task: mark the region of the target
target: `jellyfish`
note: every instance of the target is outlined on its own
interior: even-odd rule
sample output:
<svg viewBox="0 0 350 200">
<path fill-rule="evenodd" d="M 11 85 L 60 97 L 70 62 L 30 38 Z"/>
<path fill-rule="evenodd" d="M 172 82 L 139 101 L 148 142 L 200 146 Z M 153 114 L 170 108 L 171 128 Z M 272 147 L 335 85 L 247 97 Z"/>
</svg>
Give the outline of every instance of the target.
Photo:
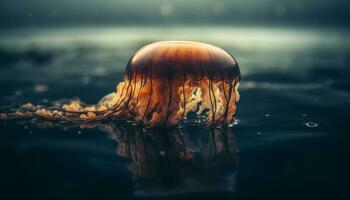
<svg viewBox="0 0 350 200">
<path fill-rule="evenodd" d="M 237 103 L 240 98 L 238 90 L 240 78 L 240 70 L 236 61 L 229 53 L 218 47 L 205 43 L 185 41 L 163 41 L 149 44 L 138 50 L 131 58 L 126 67 L 123 79 L 116 87 L 116 91 L 109 94 L 102 98 L 96 105 L 84 106 L 79 102 L 74 101 L 59 107 L 47 109 L 35 107 L 30 109 L 35 111 L 32 115 L 65 121 L 80 122 L 95 120 L 116 119 L 130 122 L 148 127 L 170 127 L 177 126 L 188 121 L 189 116 L 194 122 L 217 126 L 228 126 L 234 122 L 237 109 Z M 24 114 L 20 110 L 18 114 Z"/>
</svg>

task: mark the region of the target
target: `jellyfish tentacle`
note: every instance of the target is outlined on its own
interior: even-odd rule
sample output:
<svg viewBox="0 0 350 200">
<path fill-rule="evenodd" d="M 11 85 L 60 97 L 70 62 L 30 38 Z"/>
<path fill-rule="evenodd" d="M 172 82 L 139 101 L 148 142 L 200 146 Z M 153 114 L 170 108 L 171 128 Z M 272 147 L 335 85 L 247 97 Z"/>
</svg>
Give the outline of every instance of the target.
<svg viewBox="0 0 350 200">
<path fill-rule="evenodd" d="M 232 100 L 232 95 L 234 95 L 232 92 L 233 89 L 234 91 L 234 87 L 231 80 L 229 90 L 229 100 L 227 106 L 227 111 L 225 115 L 226 121 L 226 125 L 230 123 L 231 123 L 231 121 L 229 122 L 227 121 L 228 119 L 227 120 L 228 116 L 228 112 L 230 108 L 231 98 Z"/>
<path fill-rule="evenodd" d="M 165 119 L 162 125 L 162 126 L 166 126 L 167 123 L 170 115 L 169 111 L 171 107 L 173 99 L 173 80 L 175 71 L 173 70 L 176 65 L 177 67 L 177 61 L 173 61 L 175 62 L 172 62 L 168 69 L 168 89 L 169 93 L 168 100 L 168 104 L 167 108 L 166 115 Z M 178 49 L 179 48 L 175 49 L 174 55 L 178 55 Z M 170 50 L 168 49 L 166 50 L 170 52 Z M 176 86 L 179 84 L 175 84 Z"/>
<path fill-rule="evenodd" d="M 215 116 L 214 109 L 214 107 L 211 95 L 211 89 L 210 85 L 211 81 L 209 78 L 208 83 L 208 93 L 210 101 L 211 107 L 211 111 L 210 109 L 211 113 L 211 121 L 213 124 L 213 120 Z"/>
<path fill-rule="evenodd" d="M 130 102 L 132 100 L 136 91 L 137 79 L 136 75 L 134 75 L 134 81 L 133 90 L 132 94 L 130 98 Z"/>
<path fill-rule="evenodd" d="M 168 78 L 168 91 L 169 89 L 168 103 L 167 107 L 166 116 L 162 125 L 163 126 L 165 126 L 168 120 L 169 116 L 169 111 L 172 101 L 172 80 L 170 79 L 170 75 Z"/>
<path fill-rule="evenodd" d="M 182 66 L 181 68 L 183 80 L 182 79 L 182 84 L 183 100 L 183 111 L 180 118 L 176 124 L 176 126 L 178 126 L 184 118 L 186 113 L 186 108 L 187 104 L 186 97 L 186 92 L 185 88 L 186 82 L 186 74 L 185 65 L 181 60 L 181 66 Z M 186 49 L 186 54 L 192 54 L 190 50 L 188 49 Z"/>
<path fill-rule="evenodd" d="M 121 99 L 118 99 L 116 103 L 115 101 L 115 104 L 110 107 L 113 111 L 114 108 L 120 107 L 119 106 L 122 101 Z M 123 96 L 126 85 L 127 84 L 124 84 L 121 92 L 120 96 Z"/>
<path fill-rule="evenodd" d="M 182 67 L 182 71 L 183 77 L 182 84 L 183 100 L 183 111 L 180 118 L 176 124 L 177 127 L 183 119 L 185 115 L 186 111 L 186 94 L 185 87 L 186 81 L 185 83 L 186 79 L 186 74 L 184 72 L 184 67 Z"/>
<path fill-rule="evenodd" d="M 139 102 L 140 92 L 143 86 L 144 79 L 144 75 L 142 72 L 141 77 L 141 81 L 138 92 L 136 101 L 136 105 L 138 105 Z"/>
<path fill-rule="evenodd" d="M 215 124 L 216 120 L 215 122 L 216 118 L 217 106 L 217 99 L 216 99 L 213 87 L 213 85 L 212 81 L 210 82 L 211 92 L 213 96 L 214 102 L 214 110 L 213 114 L 212 123 Z"/>
<path fill-rule="evenodd" d="M 156 113 L 158 114 L 158 116 L 155 116 L 153 115 L 156 110 L 158 106 L 160 101 L 164 101 L 164 99 L 160 97 L 159 96 L 161 91 L 157 90 L 157 86 L 159 90 L 161 87 L 166 87 L 161 83 L 164 81 L 163 77 L 156 77 L 156 74 L 154 78 L 158 80 L 155 81 L 160 81 L 155 89 L 155 95 L 157 95 L 158 99 L 159 99 L 155 105 L 154 106 L 154 107 L 149 114 L 150 118 L 149 124 L 153 127 L 153 126 L 158 125 L 162 126 L 161 123 L 163 116 L 163 110 L 162 108 L 160 109 L 160 113 Z M 162 56 L 160 57 L 166 57 L 167 53 L 169 52 L 170 48 L 166 48 L 162 54 L 161 54 Z M 155 66 L 159 65 L 159 61 L 155 60 L 156 64 Z M 169 73 L 167 73 L 169 77 L 168 76 L 168 81 L 171 79 L 169 78 L 171 74 Z M 156 52 L 160 51 L 161 53 L 160 48 L 156 50 L 158 51 Z M 162 116 L 159 120 L 159 115 L 159 114 Z M 169 88 L 168 89 L 171 93 L 171 88 Z M 154 119 L 154 117 L 158 117 L 158 119 Z M 172 67 L 170 66 L 169 66 L 168 70 Z M 153 102 L 152 104 L 154 104 Z M 153 86 L 154 88 L 154 85 Z"/>
<path fill-rule="evenodd" d="M 146 108 L 143 115 L 141 119 L 141 121 L 144 121 L 144 119 L 146 115 L 149 108 L 150 102 L 152 97 L 153 91 L 153 85 L 152 70 L 152 66 L 151 64 L 149 69 L 150 79 L 150 85 L 151 89 L 150 91 L 148 100 Z"/>
<path fill-rule="evenodd" d="M 225 82 L 222 78 L 221 80 L 221 84 L 224 95 L 226 102 L 227 100 L 227 96 L 225 86 Z"/>
<path fill-rule="evenodd" d="M 229 87 L 229 91 L 228 91 L 229 93 L 227 98 L 225 98 L 226 100 L 226 104 L 224 113 L 219 117 L 217 121 L 219 122 L 220 121 L 225 117 L 225 122 L 227 125 L 227 119 L 226 121 L 227 116 L 228 108 L 231 96 L 231 92 L 230 94 L 231 89 Z M 227 88 L 223 87 L 223 90 L 226 91 L 226 89 Z M 223 84 L 225 84 L 225 81 L 223 81 Z"/>
<path fill-rule="evenodd" d="M 122 102 L 127 98 L 127 99 L 124 103 L 124 104 L 121 108 L 117 108 L 114 110 L 113 111 L 117 112 L 121 112 L 126 109 L 128 109 L 129 104 L 132 99 L 134 95 L 134 93 L 133 92 L 135 87 L 131 84 L 131 80 L 129 79 L 128 87 L 127 90 L 126 94 L 129 94 L 129 91 L 128 93 L 130 86 L 131 88 L 131 93 L 132 94 L 128 95 L 128 97 L 125 96 L 122 101 Z"/>
<path fill-rule="evenodd" d="M 232 93 L 232 84 L 231 77 L 230 75 L 229 82 L 229 91 L 228 98 L 226 102 L 225 112 L 224 113 L 222 116 L 223 117 L 225 117 L 225 125 L 229 124 L 228 123 L 227 118 L 229 106 L 230 101 Z"/>
<path fill-rule="evenodd" d="M 235 110 L 234 115 L 234 119 L 236 116 L 236 115 L 238 108 L 236 105 L 237 101 L 237 98 L 236 91 L 234 91 L 234 99 L 235 103 L 234 103 L 236 107 Z M 236 80 L 235 81 L 234 85 L 233 90 L 236 90 L 236 86 L 238 83 Z"/>
<path fill-rule="evenodd" d="M 79 114 L 85 114 L 89 112 L 92 112 L 98 115 L 102 115 L 101 116 L 102 119 L 109 116 L 110 111 L 114 111 L 118 110 L 119 105 L 126 99 L 126 94 L 125 97 L 122 99 L 118 99 L 118 100 L 115 104 L 110 107 L 105 109 L 106 110 L 85 111 L 70 111 L 65 109 L 53 107 L 48 109 L 52 111 L 56 110 L 59 111 L 66 113 Z M 124 84 L 121 92 L 121 96 L 123 96 L 125 89 L 125 84 Z M 126 93 L 128 93 L 130 84 L 129 83 L 127 89 Z M 83 120 L 81 121 L 85 121 L 87 120 Z M 67 119 L 69 119 L 68 117 Z"/>
<path fill-rule="evenodd" d="M 136 76 L 132 74 L 128 68 L 125 71 L 125 76 L 126 76 L 128 81 L 128 85 L 126 93 L 123 99 L 122 98 L 120 105 L 123 101 L 124 103 L 124 104 L 121 108 L 117 108 L 120 106 L 118 105 L 114 111 L 116 112 L 120 112 L 126 109 L 128 109 L 128 116 L 129 114 L 129 104 L 130 102 L 133 98 L 136 87 Z M 129 96 L 129 89 L 131 86 L 131 93 Z M 132 84 L 132 80 L 134 79 L 134 84 Z M 132 59 L 130 59 L 128 64 L 130 63 Z M 125 101 L 126 97 L 128 99 Z"/>
<path fill-rule="evenodd" d="M 153 93 L 153 82 L 152 71 L 153 63 L 153 59 L 151 59 L 148 65 L 148 69 L 147 73 L 149 76 L 150 82 L 150 86 L 151 90 L 149 94 L 147 104 L 144 112 L 140 120 L 141 120 L 142 123 L 144 123 L 144 120 L 147 114 L 149 108 Z M 152 56 L 156 54 L 159 49 L 157 47 L 157 49 L 153 51 Z M 147 78 L 146 81 L 148 81 Z"/>
<path fill-rule="evenodd" d="M 216 77 L 214 77 L 212 68 L 217 65 L 215 59 L 212 58 L 216 57 L 212 54 L 208 48 L 206 49 L 210 59 L 210 68 L 206 70 L 210 71 L 208 73 L 209 81 L 210 79 L 209 86 L 209 92 L 210 102 L 211 100 L 211 95 L 213 95 L 214 103 L 214 110 L 213 107 L 213 103 L 211 101 L 212 110 L 212 125 L 216 124 L 215 123 L 216 113 L 216 107 L 217 109 L 215 94 L 213 90 L 212 84 L 212 80 Z"/>
</svg>

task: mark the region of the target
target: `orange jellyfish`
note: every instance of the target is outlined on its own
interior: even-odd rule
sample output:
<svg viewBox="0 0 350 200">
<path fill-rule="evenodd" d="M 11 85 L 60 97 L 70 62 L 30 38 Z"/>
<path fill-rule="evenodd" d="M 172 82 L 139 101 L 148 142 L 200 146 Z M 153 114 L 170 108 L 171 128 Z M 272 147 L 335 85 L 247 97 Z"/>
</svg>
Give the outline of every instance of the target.
<svg viewBox="0 0 350 200">
<path fill-rule="evenodd" d="M 226 126 L 233 123 L 237 108 L 237 103 L 240 97 L 238 92 L 238 88 L 240 79 L 240 71 L 237 63 L 231 55 L 222 49 L 218 47 L 204 43 L 181 41 L 166 41 L 149 44 L 137 51 L 127 64 L 123 81 L 117 85 L 116 91 L 104 97 L 97 105 L 85 107 L 76 102 L 62 106 L 62 109 L 41 110 L 40 116 L 49 116 L 53 118 L 58 118 L 77 121 L 92 120 L 101 120 L 109 118 L 131 121 L 137 124 L 141 124 L 147 127 L 169 127 L 176 126 L 185 121 L 186 117 L 191 116 L 208 125 L 222 126 Z"/>
</svg>

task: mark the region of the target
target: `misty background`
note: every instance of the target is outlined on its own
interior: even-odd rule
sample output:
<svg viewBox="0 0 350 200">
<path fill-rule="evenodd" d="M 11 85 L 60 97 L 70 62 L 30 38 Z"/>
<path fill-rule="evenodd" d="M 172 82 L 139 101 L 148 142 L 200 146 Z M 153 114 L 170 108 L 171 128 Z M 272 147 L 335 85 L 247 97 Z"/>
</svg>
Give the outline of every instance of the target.
<svg viewBox="0 0 350 200">
<path fill-rule="evenodd" d="M 350 2 L 346 0 L 250 0 L 102 0 L 98 1 L 94 0 L 55 0 L 51 1 L 41 0 L 1 0 L 0 3 L 1 10 L 0 15 L 0 23 L 2 27 L 15 27 L 37 25 L 47 25 L 51 26 L 64 25 L 73 25 L 77 26 L 86 25 L 116 25 L 127 24 L 146 25 L 150 24 L 154 25 L 171 24 L 181 25 L 204 24 L 257 24 L 268 25 L 272 24 L 293 25 L 331 25 L 348 26 L 350 14 Z"/>
<path fill-rule="evenodd" d="M 16 94 L 22 94 L 24 89 L 30 93 L 24 96 L 29 97 L 36 84 L 43 84 L 58 91 L 54 99 L 78 96 L 92 103 L 98 101 L 101 96 L 115 89 L 115 85 L 121 80 L 127 62 L 138 49 L 149 43 L 165 40 L 190 40 L 208 43 L 219 46 L 233 55 L 240 65 L 242 76 L 246 82 L 242 82 L 241 87 L 257 87 L 256 82 L 248 82 L 253 75 L 265 73 L 277 73 L 287 75 L 298 73 L 307 76 L 308 71 L 321 68 L 346 70 L 349 62 L 350 42 L 348 35 L 349 1 L 343 0 L 220 0 L 77 0 L 49 1 L 45 0 L 0 0 L 0 82 L 3 86 L 2 94 L 6 101 L 21 100 L 28 100 L 17 98 Z M 93 92 L 97 95 L 91 96 L 90 92 L 82 93 L 84 87 L 99 87 Z M 312 74 L 305 80 L 312 85 L 319 84 Z M 328 79 L 328 73 L 322 72 L 324 79 Z M 21 83 L 28 89 L 20 88 Z M 277 87 L 284 85 L 278 82 Z M 65 92 L 59 92 L 61 87 Z"/>
</svg>

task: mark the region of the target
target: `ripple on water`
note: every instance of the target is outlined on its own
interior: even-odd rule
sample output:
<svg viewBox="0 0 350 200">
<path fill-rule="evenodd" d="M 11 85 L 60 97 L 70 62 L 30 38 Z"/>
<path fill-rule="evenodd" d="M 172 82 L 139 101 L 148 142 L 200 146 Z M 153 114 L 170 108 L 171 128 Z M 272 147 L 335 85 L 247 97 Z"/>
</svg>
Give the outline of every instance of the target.
<svg viewBox="0 0 350 200">
<path fill-rule="evenodd" d="M 307 122 L 305 123 L 306 127 L 310 128 L 314 128 L 318 127 L 318 124 L 315 122 Z"/>
</svg>

